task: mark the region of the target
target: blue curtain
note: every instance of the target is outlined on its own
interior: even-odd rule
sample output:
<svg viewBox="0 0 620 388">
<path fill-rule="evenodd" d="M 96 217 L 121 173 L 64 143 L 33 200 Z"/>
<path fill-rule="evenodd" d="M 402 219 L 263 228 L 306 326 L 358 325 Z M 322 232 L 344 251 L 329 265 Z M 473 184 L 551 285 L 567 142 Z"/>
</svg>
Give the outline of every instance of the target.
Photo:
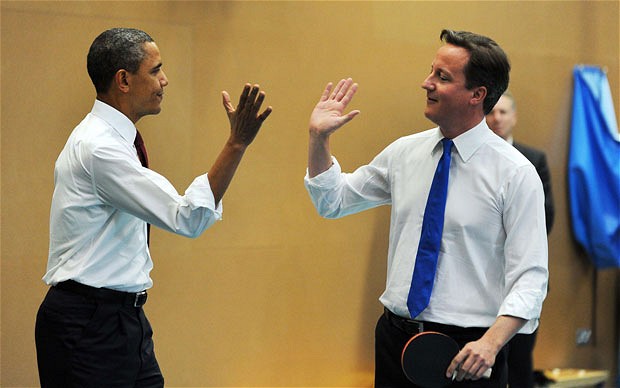
<svg viewBox="0 0 620 388">
<path fill-rule="evenodd" d="M 568 185 L 572 226 L 575 239 L 583 247 L 594 264 L 598 269 L 616 267 L 620 268 L 620 138 L 610 89 L 606 74 L 603 70 L 597 67 L 579 65 L 574 68 L 574 87 L 568 172 Z"/>
</svg>

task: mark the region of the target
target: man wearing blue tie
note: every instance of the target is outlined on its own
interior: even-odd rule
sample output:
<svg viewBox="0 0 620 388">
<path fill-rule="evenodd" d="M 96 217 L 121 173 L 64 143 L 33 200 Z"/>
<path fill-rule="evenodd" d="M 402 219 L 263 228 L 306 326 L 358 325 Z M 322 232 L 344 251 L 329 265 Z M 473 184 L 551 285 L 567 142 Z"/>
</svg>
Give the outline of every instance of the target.
<svg viewBox="0 0 620 388">
<path fill-rule="evenodd" d="M 411 337 L 421 331 L 438 331 L 449 335 L 457 341 L 461 349 L 446 370 L 446 377 L 455 376 L 454 387 L 505 387 L 508 381 L 504 345 L 518 332 L 531 333 L 536 329 L 547 287 L 548 271 L 543 188 L 535 169 L 522 154 L 492 132 L 486 124 L 485 117 L 508 86 L 510 65 L 507 56 L 493 40 L 471 32 L 443 30 L 439 36 L 445 44 L 437 51 L 430 73 L 421 85 L 427 95 L 425 114 L 438 127 L 397 139 L 367 164 L 350 173 L 343 173 L 329 146 L 330 135 L 356 116 L 359 110 L 344 112 L 358 88 L 352 79 L 341 80 L 336 86 L 328 84 L 309 119 L 309 158 L 305 185 L 319 214 L 327 218 L 337 218 L 382 205 L 392 205 L 386 289 L 379 299 L 386 309 L 377 323 L 375 337 L 375 387 L 415 387 L 407 379 L 400 366 L 401 349 Z M 491 366 L 493 371 L 489 379 L 480 379 Z"/>
</svg>

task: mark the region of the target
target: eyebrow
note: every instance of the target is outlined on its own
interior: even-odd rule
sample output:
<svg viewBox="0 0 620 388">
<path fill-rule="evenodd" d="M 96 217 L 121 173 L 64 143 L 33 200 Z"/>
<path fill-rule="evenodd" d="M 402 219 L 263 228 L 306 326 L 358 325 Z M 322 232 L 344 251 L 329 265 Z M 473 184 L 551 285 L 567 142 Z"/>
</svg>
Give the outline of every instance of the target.
<svg viewBox="0 0 620 388">
<path fill-rule="evenodd" d="M 431 70 L 436 72 L 440 72 L 446 74 L 451 75 L 451 71 L 450 73 L 445 67 L 440 66 L 436 66 L 435 62 L 434 62 L 432 63 L 431 64 Z"/>
</svg>

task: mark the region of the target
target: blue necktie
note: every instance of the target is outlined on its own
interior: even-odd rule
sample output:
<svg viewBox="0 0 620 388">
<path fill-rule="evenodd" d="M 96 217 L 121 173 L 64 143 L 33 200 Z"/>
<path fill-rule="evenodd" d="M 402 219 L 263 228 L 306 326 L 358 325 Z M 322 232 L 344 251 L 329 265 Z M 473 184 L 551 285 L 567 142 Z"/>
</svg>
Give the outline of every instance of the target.
<svg viewBox="0 0 620 388">
<path fill-rule="evenodd" d="M 427 201 L 423 219 L 421 234 L 410 291 L 408 296 L 407 305 L 412 319 L 422 312 L 428 305 L 433 286 L 443 229 L 450 163 L 451 159 L 452 140 L 443 138 L 443 152 L 436 169 Z"/>
</svg>

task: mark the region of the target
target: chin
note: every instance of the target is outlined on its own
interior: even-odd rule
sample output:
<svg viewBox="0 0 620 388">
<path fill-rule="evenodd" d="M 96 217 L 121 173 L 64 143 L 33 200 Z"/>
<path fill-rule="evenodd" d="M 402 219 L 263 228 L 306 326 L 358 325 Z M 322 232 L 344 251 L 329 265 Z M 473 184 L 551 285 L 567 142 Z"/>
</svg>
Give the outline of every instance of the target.
<svg viewBox="0 0 620 388">
<path fill-rule="evenodd" d="M 430 111 L 427 108 L 424 112 L 425 117 L 430 120 L 434 123 L 436 123 L 436 121 L 434 119 L 435 115 Z"/>
<path fill-rule="evenodd" d="M 160 113 L 161 109 L 154 109 L 146 111 L 139 115 L 139 119 L 140 118 L 151 115 L 156 115 Z"/>
</svg>

